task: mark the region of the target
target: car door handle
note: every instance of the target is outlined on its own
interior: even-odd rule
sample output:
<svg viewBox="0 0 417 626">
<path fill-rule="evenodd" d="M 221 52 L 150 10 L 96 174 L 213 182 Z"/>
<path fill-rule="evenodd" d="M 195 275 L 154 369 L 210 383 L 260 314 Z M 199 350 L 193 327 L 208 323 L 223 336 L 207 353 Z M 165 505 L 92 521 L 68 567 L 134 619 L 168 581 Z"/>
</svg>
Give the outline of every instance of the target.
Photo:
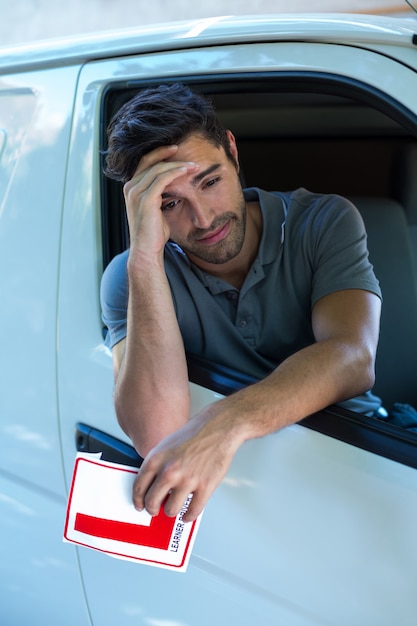
<svg viewBox="0 0 417 626">
<path fill-rule="evenodd" d="M 78 452 L 93 453 L 102 452 L 102 460 L 131 466 L 139 468 L 143 462 L 143 458 L 137 453 L 134 447 L 119 439 L 105 432 L 83 423 L 76 423 L 75 438 L 76 448 Z"/>
</svg>

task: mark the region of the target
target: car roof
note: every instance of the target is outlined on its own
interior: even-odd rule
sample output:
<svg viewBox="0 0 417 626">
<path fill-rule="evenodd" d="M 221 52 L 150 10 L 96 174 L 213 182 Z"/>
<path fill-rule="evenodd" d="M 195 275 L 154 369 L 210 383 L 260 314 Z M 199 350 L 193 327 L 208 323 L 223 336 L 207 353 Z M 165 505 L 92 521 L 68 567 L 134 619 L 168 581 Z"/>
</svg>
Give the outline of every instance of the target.
<svg viewBox="0 0 417 626">
<path fill-rule="evenodd" d="M 312 13 L 308 14 L 254 15 L 250 16 L 224 16 L 111 31 L 97 32 L 78 36 L 44 40 L 0 49 L 0 73 L 29 70 L 34 68 L 81 64 L 89 61 L 127 55 L 174 50 L 196 47 L 253 42 L 292 41 L 313 41 L 365 45 L 394 45 L 406 47 L 417 47 L 417 21 L 412 19 L 365 15 Z"/>
</svg>

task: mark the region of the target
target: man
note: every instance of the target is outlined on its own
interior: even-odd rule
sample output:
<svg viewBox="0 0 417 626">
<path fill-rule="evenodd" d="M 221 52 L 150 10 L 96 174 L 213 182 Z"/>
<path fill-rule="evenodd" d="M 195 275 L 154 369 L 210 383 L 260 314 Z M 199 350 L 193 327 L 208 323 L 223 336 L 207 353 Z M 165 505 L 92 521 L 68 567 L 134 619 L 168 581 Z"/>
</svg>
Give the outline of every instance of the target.
<svg viewBox="0 0 417 626">
<path fill-rule="evenodd" d="M 348 405 L 371 415 L 381 406 L 379 400 L 366 391 L 374 384 L 374 365 L 379 330 L 380 290 L 368 260 L 364 226 L 355 208 L 341 197 L 316 195 L 303 190 L 282 194 L 253 189 L 241 191 L 238 151 L 233 133 L 223 128 L 208 101 L 180 84 L 143 90 L 117 113 L 108 129 L 107 174 L 123 182 L 130 236 L 130 249 L 113 260 L 102 279 L 103 318 L 108 327 L 115 374 L 115 407 L 119 422 L 145 460 L 135 482 L 133 498 L 136 507 L 155 515 L 163 504 L 167 515 L 177 515 L 190 492 L 194 495 L 184 521 L 193 521 L 226 473 L 235 452 L 246 440 L 271 433 L 331 404 L 357 397 Z M 189 419 L 190 407 L 186 352 L 196 353 L 262 380 L 213 404 Z"/>
</svg>

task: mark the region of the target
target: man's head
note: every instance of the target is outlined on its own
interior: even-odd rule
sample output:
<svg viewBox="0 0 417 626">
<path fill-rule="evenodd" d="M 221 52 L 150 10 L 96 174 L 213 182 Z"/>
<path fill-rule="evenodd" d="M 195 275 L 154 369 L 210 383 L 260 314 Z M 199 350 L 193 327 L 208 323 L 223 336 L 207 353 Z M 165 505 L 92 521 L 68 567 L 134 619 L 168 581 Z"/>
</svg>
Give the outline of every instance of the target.
<svg viewBox="0 0 417 626">
<path fill-rule="evenodd" d="M 179 144 L 193 134 L 199 135 L 217 147 L 223 147 L 227 157 L 237 166 L 231 151 L 227 132 L 217 117 L 212 103 L 206 98 L 194 92 L 186 86 L 178 84 L 153 87 L 140 91 L 134 98 L 126 103 L 114 116 L 108 127 L 108 144 L 105 173 L 110 177 L 124 183 L 131 179 L 141 158 L 146 154 L 159 147 Z"/>
</svg>

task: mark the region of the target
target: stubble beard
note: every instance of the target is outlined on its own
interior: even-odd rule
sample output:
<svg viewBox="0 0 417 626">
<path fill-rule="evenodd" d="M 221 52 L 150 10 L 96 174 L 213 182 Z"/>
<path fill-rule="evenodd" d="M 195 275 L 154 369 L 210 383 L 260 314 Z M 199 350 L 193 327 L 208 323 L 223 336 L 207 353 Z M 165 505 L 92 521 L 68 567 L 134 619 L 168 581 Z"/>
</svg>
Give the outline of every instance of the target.
<svg viewBox="0 0 417 626">
<path fill-rule="evenodd" d="M 209 229 L 205 230 L 197 229 L 188 235 L 186 245 L 180 244 L 185 253 L 193 256 L 205 262 L 217 265 L 225 263 L 236 257 L 240 252 L 244 242 L 246 230 L 246 205 L 243 197 L 241 204 L 235 212 L 227 212 L 215 218 L 212 223 Z M 226 237 L 214 245 L 199 244 L 198 239 L 224 226 L 230 221 L 230 230 Z"/>
</svg>

